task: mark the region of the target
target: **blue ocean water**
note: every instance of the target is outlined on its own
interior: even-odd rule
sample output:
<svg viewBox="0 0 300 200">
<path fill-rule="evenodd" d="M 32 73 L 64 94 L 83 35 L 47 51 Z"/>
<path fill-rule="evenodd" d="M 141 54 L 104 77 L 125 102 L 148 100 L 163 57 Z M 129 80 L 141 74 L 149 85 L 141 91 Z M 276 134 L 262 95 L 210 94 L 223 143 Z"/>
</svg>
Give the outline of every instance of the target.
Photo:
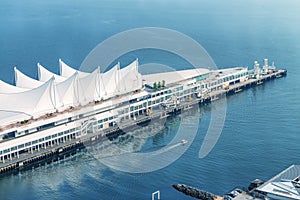
<svg viewBox="0 0 300 200">
<path fill-rule="evenodd" d="M 227 98 L 227 114 L 221 137 L 212 152 L 203 159 L 198 159 L 198 153 L 210 121 L 210 108 L 203 109 L 197 136 L 189 148 L 182 157 L 168 167 L 151 173 L 133 174 L 116 171 L 107 167 L 85 152 L 64 161 L 0 179 L 0 199 L 150 199 L 152 191 L 161 190 L 162 199 L 192 199 L 172 189 L 171 185 L 175 183 L 186 183 L 217 194 L 222 194 L 236 186 L 247 186 L 250 181 L 256 178 L 265 180 L 292 164 L 299 164 L 300 118 L 300 86 L 297 81 L 300 74 L 300 16 L 298 12 L 300 5 L 298 1 L 289 0 L 285 1 L 259 0 L 198 1 L 194 0 L 188 2 L 180 0 L 170 1 L 144 1 L 136 0 L 120 1 L 96 0 L 80 1 L 37 1 L 31 0 L 24 2 L 16 1 L 0 1 L 0 79 L 13 84 L 13 67 L 17 66 L 20 70 L 33 77 L 37 74 L 36 63 L 39 62 L 54 72 L 58 72 L 58 58 L 61 58 L 69 64 L 78 68 L 85 57 L 97 44 L 114 34 L 133 28 L 146 27 L 160 27 L 173 29 L 182 32 L 199 42 L 209 53 L 219 68 L 238 66 L 252 66 L 253 60 L 261 60 L 266 57 L 275 61 L 277 66 L 288 69 L 288 76 L 242 92 Z M 175 119 L 157 136 L 148 140 L 145 148 L 150 148 L 166 144 L 174 135 L 179 122 Z M 183 66 L 185 62 L 151 51 L 138 54 L 140 64 L 154 61 L 174 66 Z"/>
</svg>

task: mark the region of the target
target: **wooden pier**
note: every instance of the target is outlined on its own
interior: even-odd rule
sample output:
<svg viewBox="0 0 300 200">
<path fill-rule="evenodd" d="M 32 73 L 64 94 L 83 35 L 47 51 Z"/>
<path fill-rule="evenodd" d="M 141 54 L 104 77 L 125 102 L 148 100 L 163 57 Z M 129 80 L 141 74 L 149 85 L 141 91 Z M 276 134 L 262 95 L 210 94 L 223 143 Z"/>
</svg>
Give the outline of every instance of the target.
<svg viewBox="0 0 300 200">
<path fill-rule="evenodd" d="M 229 88 L 212 91 L 200 98 L 195 98 L 185 102 L 183 102 L 175 107 L 171 108 L 154 110 L 151 115 L 142 115 L 137 117 L 136 120 L 132 120 L 118 124 L 118 126 L 108 128 L 102 131 L 87 134 L 79 138 L 69 140 L 50 147 L 47 147 L 29 152 L 25 155 L 22 155 L 12 159 L 9 159 L 2 163 L 0 163 L 0 176 L 11 173 L 15 173 L 21 170 L 31 169 L 31 168 L 42 164 L 54 162 L 74 154 L 78 151 L 85 148 L 88 145 L 117 137 L 122 134 L 125 134 L 127 130 L 138 125 L 143 124 L 153 120 L 159 120 L 163 118 L 178 114 L 185 110 L 191 109 L 194 106 L 200 104 L 206 104 L 228 95 L 232 95 L 241 92 L 246 89 L 260 85 L 270 80 L 280 78 L 286 76 L 287 72 L 286 70 L 277 70 L 272 73 L 267 74 L 258 79 L 249 79 L 243 82 L 237 83 L 229 87 Z"/>
</svg>

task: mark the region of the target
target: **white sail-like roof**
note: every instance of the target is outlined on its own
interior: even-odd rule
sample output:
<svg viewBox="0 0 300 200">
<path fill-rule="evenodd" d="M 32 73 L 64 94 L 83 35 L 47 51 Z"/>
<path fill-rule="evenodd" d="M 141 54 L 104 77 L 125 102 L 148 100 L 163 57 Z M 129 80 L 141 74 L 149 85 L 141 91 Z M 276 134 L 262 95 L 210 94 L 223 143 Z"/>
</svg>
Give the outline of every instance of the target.
<svg viewBox="0 0 300 200">
<path fill-rule="evenodd" d="M 38 79 L 43 82 L 45 82 L 49 80 L 53 77 L 55 78 L 55 82 L 57 83 L 65 81 L 66 79 L 67 78 L 63 77 L 51 72 L 45 68 L 39 63 L 37 64 L 38 68 Z"/>
<path fill-rule="evenodd" d="M 118 64 L 113 67 L 113 68 L 106 72 L 102 74 L 102 80 L 104 84 L 104 94 L 103 99 L 107 99 L 114 96 L 119 93 L 118 92 L 119 76 L 118 74 L 119 72 L 119 62 Z"/>
<path fill-rule="evenodd" d="M 130 92 L 141 89 L 142 87 L 142 77 L 140 73 L 138 71 L 138 61 L 137 59 L 124 68 L 120 69 L 119 72 L 119 84 L 118 88 L 119 90 L 119 94 L 122 94 Z"/>
<path fill-rule="evenodd" d="M 22 113 L 33 116 L 36 115 L 42 114 L 55 111 L 55 108 L 51 97 L 52 93 L 51 91 L 52 89 L 53 79 L 50 79 L 50 80 L 39 87 L 37 87 L 37 88 L 20 93 L 4 94 L 0 94 L 0 111 L 7 111 L 11 112 Z"/>
<path fill-rule="evenodd" d="M 6 111 L 1 111 L 0 109 L 0 122 L 1 126 L 4 126 L 8 124 L 19 122 L 30 118 L 29 116 L 23 113 L 10 112 Z"/>
<path fill-rule="evenodd" d="M 22 88 L 12 85 L 9 84 L 1 80 L 0 81 L 0 93 L 18 93 L 23 92 L 28 90 L 29 89 Z"/>
<path fill-rule="evenodd" d="M 41 82 L 30 77 L 26 75 L 20 71 L 15 67 L 14 66 L 15 80 L 15 84 L 17 87 L 31 89 L 36 88 L 44 84 L 44 82 Z"/>
<path fill-rule="evenodd" d="M 78 105 L 77 77 L 79 75 L 76 73 L 72 76 L 70 77 L 66 80 L 60 83 L 56 83 L 55 86 L 55 96 L 56 106 L 58 109 L 61 108 L 65 108 L 68 106 L 74 106 Z"/>
<path fill-rule="evenodd" d="M 99 97 L 100 95 L 100 99 L 105 99 L 106 92 L 105 88 L 105 84 L 103 80 L 103 73 L 100 73 L 99 76 L 99 91 L 100 89 L 99 93 L 100 91 Z"/>
<path fill-rule="evenodd" d="M 90 74 L 91 73 L 82 72 L 74 69 L 68 65 L 60 59 L 59 58 L 60 74 L 63 77 L 67 77 L 67 78 L 72 76 L 73 74 L 74 76 L 74 73 L 78 72 L 78 77 L 81 78 L 82 78 Z"/>
<path fill-rule="evenodd" d="M 101 99 L 100 88 L 101 83 L 99 82 L 101 81 L 100 76 L 100 68 L 97 68 L 96 70 L 87 76 L 78 79 L 79 89 L 79 100 L 82 104 L 90 102 L 95 100 L 99 100 Z"/>
</svg>

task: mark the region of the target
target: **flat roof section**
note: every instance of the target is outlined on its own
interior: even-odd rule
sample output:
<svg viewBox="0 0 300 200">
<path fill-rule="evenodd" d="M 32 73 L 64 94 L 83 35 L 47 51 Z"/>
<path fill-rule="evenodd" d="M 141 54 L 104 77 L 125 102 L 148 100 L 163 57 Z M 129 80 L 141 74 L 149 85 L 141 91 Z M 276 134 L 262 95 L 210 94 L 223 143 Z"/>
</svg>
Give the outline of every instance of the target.
<svg viewBox="0 0 300 200">
<path fill-rule="evenodd" d="M 201 68 L 196 68 L 198 69 L 193 69 L 176 71 L 159 73 L 152 74 L 142 75 L 142 77 L 145 82 L 145 84 L 149 85 L 153 85 L 154 82 L 165 81 L 165 84 L 168 85 L 174 83 L 179 82 L 196 77 L 202 75 L 210 73 L 210 71 L 209 69 Z"/>
<path fill-rule="evenodd" d="M 274 195 L 278 197 L 283 197 L 291 199 L 300 200 L 300 189 L 299 184 L 300 182 L 298 177 L 300 176 L 300 165 L 292 165 L 269 180 L 264 183 L 264 184 L 260 186 L 255 190 L 262 192 L 268 193 L 270 197 L 270 195 Z"/>
</svg>

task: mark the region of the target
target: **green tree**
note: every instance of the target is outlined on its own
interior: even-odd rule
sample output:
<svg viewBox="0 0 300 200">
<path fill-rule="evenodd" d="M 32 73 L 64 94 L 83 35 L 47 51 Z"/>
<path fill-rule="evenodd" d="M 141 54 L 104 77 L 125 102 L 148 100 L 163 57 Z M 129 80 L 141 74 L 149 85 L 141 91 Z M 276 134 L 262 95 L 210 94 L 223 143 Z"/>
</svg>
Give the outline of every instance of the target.
<svg viewBox="0 0 300 200">
<path fill-rule="evenodd" d="M 159 90 L 161 87 L 161 82 L 159 80 L 157 87 Z"/>
<path fill-rule="evenodd" d="M 164 89 L 165 85 L 165 80 L 162 80 L 162 86 Z"/>
<path fill-rule="evenodd" d="M 155 81 L 153 84 L 153 88 L 156 89 L 157 89 L 157 83 Z"/>
</svg>

